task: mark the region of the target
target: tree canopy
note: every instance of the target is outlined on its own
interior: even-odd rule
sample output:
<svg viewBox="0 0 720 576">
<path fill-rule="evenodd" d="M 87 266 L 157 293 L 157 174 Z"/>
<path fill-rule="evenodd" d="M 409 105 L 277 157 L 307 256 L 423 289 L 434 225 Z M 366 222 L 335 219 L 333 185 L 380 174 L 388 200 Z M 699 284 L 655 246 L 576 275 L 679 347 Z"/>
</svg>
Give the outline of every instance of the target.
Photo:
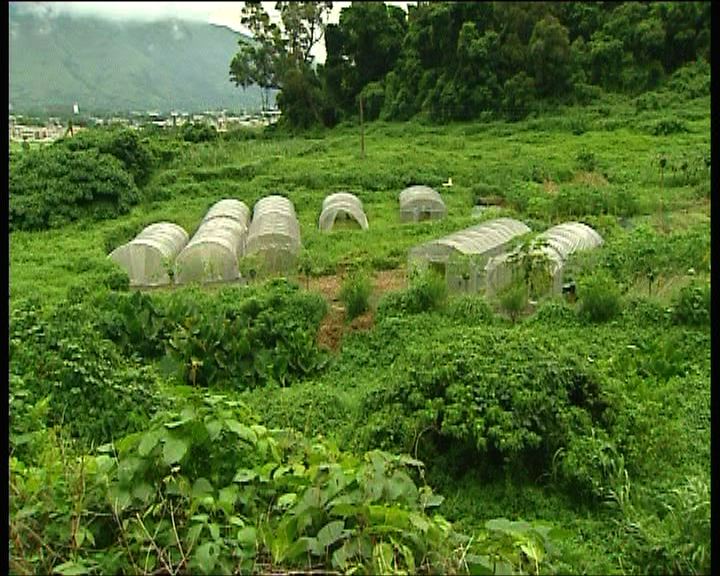
<svg viewBox="0 0 720 576">
<path fill-rule="evenodd" d="M 663 80 L 679 68 L 700 58 L 710 62 L 710 2 L 420 2 L 408 5 L 408 12 L 382 2 L 354 2 L 341 10 L 338 24 L 327 24 L 332 2 L 279 2 L 275 5 L 281 16 L 280 25 L 272 23 L 259 2 L 251 2 L 243 10 L 243 23 L 253 32 L 254 44 L 244 44 L 231 63 L 231 78 L 238 86 L 256 85 L 279 89 L 278 103 L 288 125 L 303 128 L 319 122 L 328 125 L 357 114 L 360 96 L 367 102 L 368 119 L 405 120 L 420 113 L 435 121 L 467 120 L 485 114 L 502 115 L 514 121 L 527 115 L 538 101 L 559 102 L 583 101 L 598 90 L 617 91 L 636 94 L 657 88 Z M 323 65 L 314 66 L 310 50 L 324 39 L 327 57 Z"/>
</svg>

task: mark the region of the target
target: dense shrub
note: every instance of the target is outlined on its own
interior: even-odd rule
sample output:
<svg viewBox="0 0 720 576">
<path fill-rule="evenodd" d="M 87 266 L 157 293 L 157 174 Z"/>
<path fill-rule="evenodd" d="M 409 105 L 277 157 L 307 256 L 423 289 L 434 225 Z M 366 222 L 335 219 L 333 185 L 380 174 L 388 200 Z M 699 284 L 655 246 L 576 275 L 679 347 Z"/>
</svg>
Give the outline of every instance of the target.
<svg viewBox="0 0 720 576">
<path fill-rule="evenodd" d="M 621 299 L 618 287 L 610 274 L 603 270 L 599 270 L 590 276 L 582 280 L 578 289 L 579 299 L 579 315 L 583 320 L 591 322 L 605 322 L 618 316 L 621 310 Z"/>
<path fill-rule="evenodd" d="M 257 417 L 239 402 L 215 395 L 193 398 L 161 414 L 141 432 L 100 448 L 98 456 L 67 457 L 63 446 L 46 440 L 45 466 L 30 466 L 11 458 L 11 572 L 72 574 L 89 571 L 101 573 L 151 572 L 163 565 L 171 573 L 220 574 L 263 572 L 423 573 L 486 573 L 498 565 L 511 572 L 526 572 L 532 567 L 551 571 L 552 535 L 549 527 L 499 518 L 487 522 L 477 538 L 466 536 L 434 511 L 444 500 L 428 486 L 416 484 L 423 471 L 422 461 L 374 450 L 358 456 L 340 451 L 321 439 L 310 440 L 287 429 L 271 430 L 257 423 Z M 53 549 L 53 555 L 40 553 L 45 547 Z M 76 522 L 78 511 L 83 511 L 82 523 Z M 143 570 L 135 559 L 142 558 Z"/>
<path fill-rule="evenodd" d="M 492 323 L 494 316 L 491 306 L 488 303 L 481 295 L 475 294 L 470 294 L 453 297 L 449 299 L 447 310 L 448 315 L 455 320 L 461 322 L 471 325 Z"/>
<path fill-rule="evenodd" d="M 709 283 L 702 285 L 696 282 L 682 288 L 673 300 L 672 307 L 672 321 L 677 324 L 696 325 L 706 325 L 710 323 L 711 313 L 711 288 Z"/>
<path fill-rule="evenodd" d="M 512 284 L 499 293 L 498 297 L 501 307 L 508 315 L 513 322 L 515 322 L 528 305 L 528 288 L 524 281 L 520 281 Z"/>
<path fill-rule="evenodd" d="M 150 178 L 154 169 L 155 159 L 147 142 L 141 140 L 136 131 L 124 128 L 119 129 L 112 128 L 108 129 L 91 129 L 80 132 L 73 138 L 60 140 L 57 145 L 63 146 L 72 151 L 96 149 L 103 154 L 108 154 L 118 159 L 122 164 L 125 170 L 132 176 L 135 183 L 138 187 L 144 186 Z"/>
<path fill-rule="evenodd" d="M 353 319 L 369 309 L 369 298 L 372 291 L 371 281 L 365 273 L 361 272 L 354 272 L 345 279 L 342 285 L 339 296 L 345 307 L 348 319 Z"/>
<path fill-rule="evenodd" d="M 272 381 L 284 385 L 293 380 L 318 371 L 325 363 L 315 339 L 319 324 L 326 312 L 327 304 L 320 295 L 299 290 L 296 286 L 283 281 L 274 281 L 266 287 L 255 288 L 233 287 L 210 293 L 194 288 L 185 289 L 162 295 L 104 293 L 96 298 L 97 324 L 104 336 L 114 341 L 127 356 L 137 355 L 147 359 L 161 358 L 166 351 L 177 367 L 183 380 L 189 384 L 206 386 L 221 383 L 244 389 Z"/>
<path fill-rule="evenodd" d="M 214 126 L 202 123 L 185 123 L 180 130 L 180 137 L 186 142 L 190 142 L 194 143 L 214 141 L 218 135 L 217 131 Z"/>
<path fill-rule="evenodd" d="M 478 463 L 480 455 L 485 464 L 510 464 L 534 471 L 548 470 L 555 451 L 567 444 L 572 434 L 589 433 L 589 425 L 602 426 L 609 401 L 599 376 L 553 338 L 529 338 L 523 332 L 499 332 L 476 328 L 460 330 L 456 328 L 433 335 L 431 346 L 415 346 L 396 363 L 396 371 L 383 385 L 367 390 L 361 404 L 361 413 L 365 423 L 359 433 L 360 441 L 398 450 L 413 450 L 424 429 L 423 441 L 442 444 L 442 451 L 454 446 L 465 467 Z"/>
<path fill-rule="evenodd" d="M 31 302 L 20 303 L 14 308 L 10 321 L 10 346 L 9 353 L 16 396 L 22 390 L 28 405 L 48 399 L 47 426 L 61 424 L 69 433 L 87 445 L 103 443 L 144 426 L 152 413 L 164 405 L 156 391 L 158 380 L 152 368 L 125 361 L 118 353 L 114 345 L 99 334 L 92 324 L 94 311 L 80 297 L 64 302 L 55 312 L 47 313 Z"/>
<path fill-rule="evenodd" d="M 10 209 L 9 214 L 11 230 L 39 230 L 57 227 L 85 217 L 100 219 L 113 218 L 128 212 L 130 208 L 138 199 L 138 191 L 132 178 L 124 169 L 120 161 L 111 155 L 99 152 L 95 148 L 73 152 L 62 146 L 54 145 L 27 152 L 17 162 L 10 165 L 9 189 L 10 193 Z"/>
<path fill-rule="evenodd" d="M 378 317 L 383 318 L 395 315 L 414 314 L 441 310 L 445 305 L 447 298 L 447 285 L 444 278 L 433 270 L 429 269 L 424 271 L 418 270 L 412 270 L 408 289 L 401 292 L 389 293 L 382 297 L 378 305 Z"/>
</svg>

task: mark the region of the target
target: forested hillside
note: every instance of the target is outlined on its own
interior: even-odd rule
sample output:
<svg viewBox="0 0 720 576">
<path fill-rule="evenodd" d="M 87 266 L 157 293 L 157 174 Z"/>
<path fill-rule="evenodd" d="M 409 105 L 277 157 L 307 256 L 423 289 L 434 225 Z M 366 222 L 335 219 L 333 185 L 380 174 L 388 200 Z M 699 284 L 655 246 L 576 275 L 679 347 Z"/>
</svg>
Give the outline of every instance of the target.
<svg viewBox="0 0 720 576">
<path fill-rule="evenodd" d="M 699 59 L 710 63 L 710 2 L 423 2 L 408 5 L 408 14 L 398 7 L 372 2 L 355 2 L 342 10 L 338 24 L 327 24 L 324 36 L 328 60 L 315 70 L 306 65 L 296 66 L 292 75 L 276 65 L 276 84 L 283 88 L 279 103 L 290 123 L 302 126 L 320 122 L 330 125 L 358 114 L 360 94 L 364 101 L 365 119 L 406 120 L 418 114 L 435 121 L 465 120 L 497 116 L 515 120 L 561 103 L 591 103 L 604 91 L 635 95 L 658 88 L 679 67 Z"/>
<path fill-rule="evenodd" d="M 234 87 L 228 78 L 228 62 L 237 47 L 240 35 L 225 27 L 179 20 L 148 22 L 116 22 L 97 18 L 41 15 L 11 4 L 9 27 L 9 94 L 13 111 L 17 113 L 70 111 L 76 101 L 82 112 L 112 112 L 158 110 L 165 113 L 174 110 L 198 111 L 226 108 L 231 110 L 260 109 L 260 91 L 254 86 L 244 90 Z"/>
</svg>

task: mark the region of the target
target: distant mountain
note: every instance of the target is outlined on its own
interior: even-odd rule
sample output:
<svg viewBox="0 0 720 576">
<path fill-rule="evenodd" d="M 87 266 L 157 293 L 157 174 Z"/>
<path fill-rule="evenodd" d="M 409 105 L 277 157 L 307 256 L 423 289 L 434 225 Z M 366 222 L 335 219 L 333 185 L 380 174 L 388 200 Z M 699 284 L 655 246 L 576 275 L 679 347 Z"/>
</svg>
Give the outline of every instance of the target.
<svg viewBox="0 0 720 576">
<path fill-rule="evenodd" d="M 255 86 L 244 91 L 229 81 L 229 64 L 238 47 L 238 39 L 246 37 L 223 26 L 179 20 L 148 22 L 119 22 L 95 18 L 44 14 L 25 10 L 11 2 L 9 25 L 9 73 L 10 103 L 14 113 L 33 111 L 71 111 L 74 102 L 78 102 L 81 112 L 158 111 L 180 110 L 194 112 L 210 109 L 259 110 L 261 106 L 260 90 Z"/>
</svg>

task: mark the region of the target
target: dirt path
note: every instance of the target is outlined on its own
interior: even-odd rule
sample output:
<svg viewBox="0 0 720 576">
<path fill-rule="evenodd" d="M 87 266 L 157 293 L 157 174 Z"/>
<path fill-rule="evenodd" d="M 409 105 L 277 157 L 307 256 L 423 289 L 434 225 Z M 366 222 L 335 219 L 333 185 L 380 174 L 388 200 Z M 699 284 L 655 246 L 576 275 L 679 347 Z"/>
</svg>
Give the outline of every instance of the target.
<svg viewBox="0 0 720 576">
<path fill-rule="evenodd" d="M 312 291 L 321 293 L 328 302 L 328 312 L 319 327 L 317 340 L 319 346 L 332 351 L 337 351 L 340 347 L 344 334 L 353 331 L 371 329 L 374 323 L 374 315 L 371 310 L 359 316 L 348 323 L 344 307 L 338 298 L 344 277 L 337 275 L 331 275 L 299 281 L 300 285 Z M 371 306 L 376 305 L 381 296 L 387 292 L 401 290 L 406 287 L 407 281 L 404 269 L 376 271 L 372 277 L 373 289 L 370 299 Z"/>
</svg>

